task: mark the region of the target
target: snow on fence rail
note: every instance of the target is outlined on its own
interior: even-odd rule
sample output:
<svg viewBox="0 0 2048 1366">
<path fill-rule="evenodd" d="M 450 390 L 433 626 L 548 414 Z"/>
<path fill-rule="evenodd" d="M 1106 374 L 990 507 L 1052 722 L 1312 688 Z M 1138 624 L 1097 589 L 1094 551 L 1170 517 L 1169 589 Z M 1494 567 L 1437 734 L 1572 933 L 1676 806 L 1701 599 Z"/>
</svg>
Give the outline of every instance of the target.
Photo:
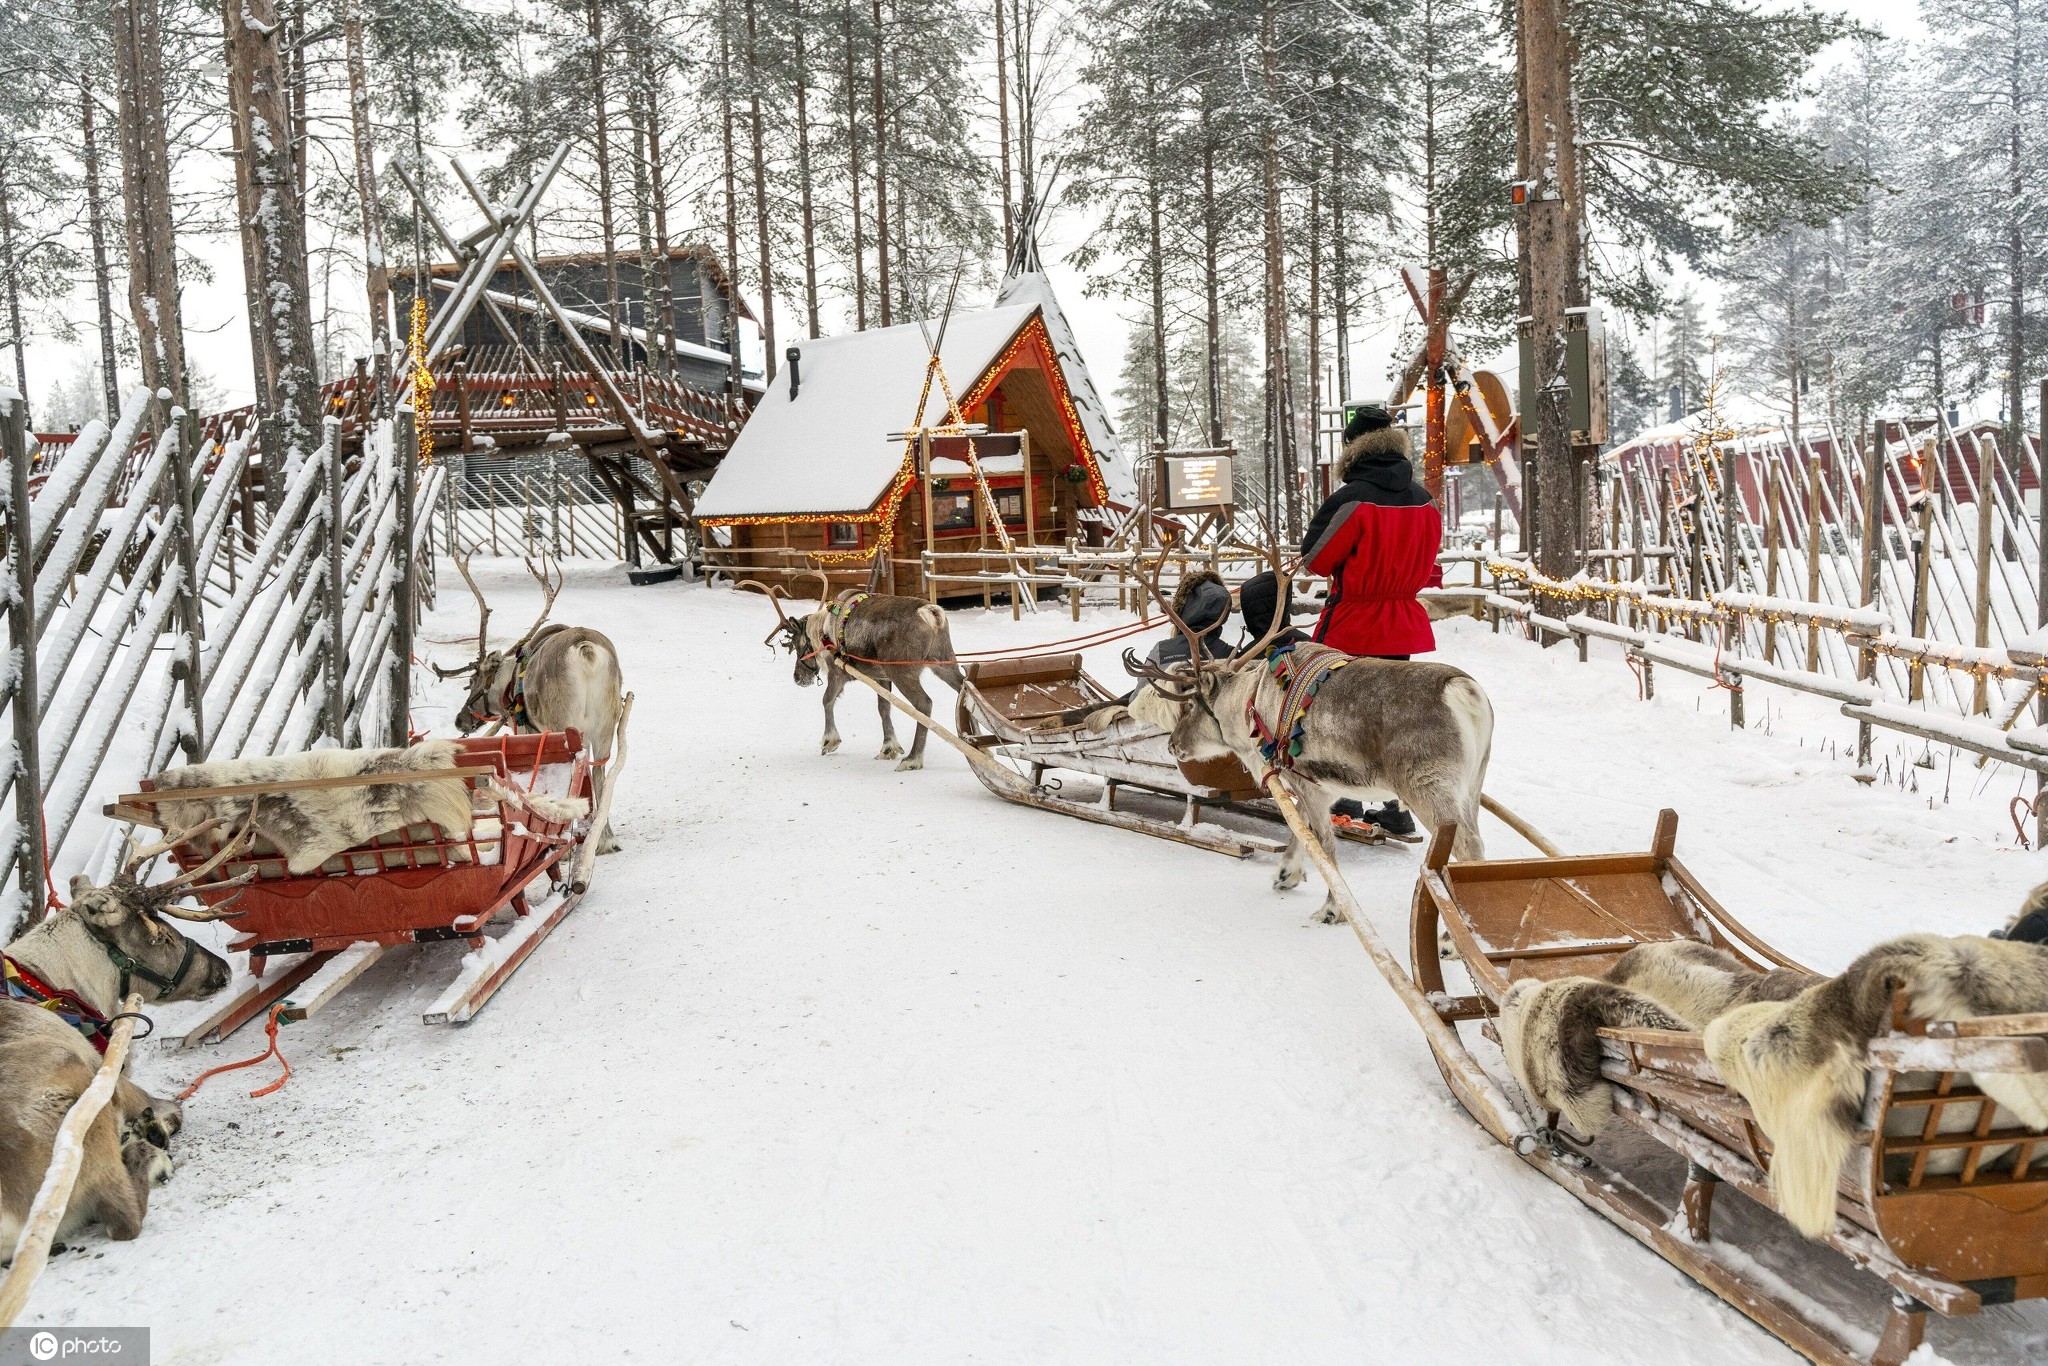
<svg viewBox="0 0 2048 1366">
<path fill-rule="evenodd" d="M 170 764 L 300 749 L 317 743 L 403 743 L 408 733 L 411 641 L 433 507 L 445 474 L 438 466 L 417 475 L 409 425 L 381 427 L 349 468 L 329 426 L 324 446 L 287 470 L 279 504 L 259 522 L 253 507 L 234 508 L 251 451 L 250 433 L 188 455 L 173 412 L 139 471 L 126 478 L 132 442 L 157 400 L 141 388 L 130 394 L 113 429 L 91 423 L 33 492 L 23 404 L 0 392 L 0 432 L 10 473 L 5 510 L 7 651 L 0 659 L 0 696 L 11 722 L 0 766 L 0 802 L 14 798 L 0 825 L 0 923 L 17 923 L 43 905 L 45 878 L 105 861 L 112 850 L 77 839 L 90 797 Z"/>
<path fill-rule="evenodd" d="M 626 558 L 625 535 L 616 503 L 590 472 L 589 461 L 575 447 L 514 456 L 452 455 L 447 462 L 449 471 L 439 507 L 443 544 L 465 553 L 488 549 L 489 554 L 618 560 Z"/>
</svg>

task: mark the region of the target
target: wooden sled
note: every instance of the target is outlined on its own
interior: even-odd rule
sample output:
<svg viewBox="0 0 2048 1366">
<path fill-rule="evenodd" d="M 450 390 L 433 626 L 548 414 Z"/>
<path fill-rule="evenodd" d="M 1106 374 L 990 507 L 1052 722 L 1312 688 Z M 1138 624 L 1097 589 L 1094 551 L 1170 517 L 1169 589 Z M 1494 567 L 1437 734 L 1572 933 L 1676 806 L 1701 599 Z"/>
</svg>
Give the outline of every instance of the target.
<svg viewBox="0 0 2048 1366">
<path fill-rule="evenodd" d="M 187 1043 L 218 1042 L 283 1000 L 288 1021 L 309 1017 L 394 945 L 461 939 L 474 951 L 454 983 L 422 1016 L 427 1024 L 469 1020 L 579 902 L 582 892 L 568 881 L 593 820 L 559 821 L 521 800 L 525 793 L 589 800 L 592 793 L 590 758 L 577 731 L 461 738 L 456 768 L 405 774 L 406 780 L 459 776 L 474 791 L 488 778 L 502 796 L 463 836 L 449 836 L 430 823 L 393 831 L 338 853 L 309 873 L 292 875 L 276 848 L 261 837 L 217 871 L 222 879 L 253 872 L 254 880 L 241 890 L 203 893 L 211 905 L 234 899 L 232 950 L 248 951 L 253 978 L 184 1037 Z M 160 795 L 149 789 L 122 797 L 110 813 L 154 825 L 156 802 L 202 795 L 260 796 L 266 792 L 363 783 L 363 778 L 345 777 L 242 784 L 222 790 L 182 789 Z M 230 832 L 214 830 L 169 851 L 182 868 L 194 868 L 215 854 Z M 496 939 L 483 933 L 487 924 L 509 908 L 517 919 L 510 931 Z M 529 898 L 528 891 L 545 876 L 554 891 L 553 899 Z M 285 960 L 267 980 L 264 973 L 272 958 Z"/>
<path fill-rule="evenodd" d="M 1695 1032 L 1603 1029 L 1603 1074 L 1614 1086 L 1617 1120 L 1683 1160 L 1686 1173 L 1676 1202 L 1653 1199 L 1638 1182 L 1556 1135 L 1554 1114 L 1537 1142 L 1523 1136 L 1517 1154 L 1812 1361 L 1897 1366 L 1921 1343 L 1929 1311 L 1951 1316 L 2048 1294 L 2048 1132 L 2027 1129 L 1970 1084 L 1970 1071 L 2048 1072 L 2048 1015 L 1995 1017 L 1943 1024 L 1904 1018 L 1902 995 L 1890 1033 L 1871 1042 L 1864 1120 L 1869 1142 L 1844 1164 L 1835 1229 L 1820 1241 L 1889 1290 L 1891 1308 L 1871 1351 L 1859 1350 L 1837 1314 L 1778 1274 L 1759 1275 L 1743 1255 L 1717 1255 L 1711 1227 L 1716 1189 L 1728 1184 L 1776 1216 L 1767 1181 L 1771 1148 L 1742 1096 L 1722 1083 Z M 1430 1041 L 1448 1083 L 1475 1118 L 1495 1129 L 1469 1082 L 1473 1033 L 1493 1037 L 1491 1023 L 1461 1034 L 1458 1023 L 1490 1020 L 1511 983 L 1523 977 L 1599 976 L 1635 943 L 1684 939 L 1710 943 L 1756 968 L 1796 967 L 1732 918 L 1674 856 L 1676 813 L 1665 810 L 1648 853 L 1450 863 L 1448 826 L 1431 841 L 1411 912 L 1411 969 L 1465 1056 L 1447 1058 L 1441 1034 Z M 1448 996 L 1438 949 L 1439 926 L 1456 947 L 1477 994 Z M 1797 1243 L 1808 1270 L 1817 1254 Z"/>
<path fill-rule="evenodd" d="M 1165 733 L 1123 716 L 1099 734 L 1089 729 L 1076 713 L 1115 701 L 1116 697 L 1083 669 L 1079 653 L 1028 659 L 1000 659 L 961 665 L 965 682 L 956 705 L 957 734 L 981 751 L 1001 753 L 1029 764 L 1032 805 L 1089 820 L 1113 824 L 1238 858 L 1284 851 L 1287 841 L 1201 823 L 1203 810 L 1236 811 L 1278 824 L 1282 818 L 1253 776 L 1235 758 L 1182 762 L 1171 755 Z M 1058 796 L 1042 782 L 1048 769 L 1095 775 L 1104 782 L 1100 803 L 1082 803 Z M 1117 795 L 1124 787 L 1181 801 L 1183 814 L 1179 823 L 1117 808 Z M 1007 800 L 1020 801 L 1017 790 L 999 784 L 979 765 L 970 765 L 987 788 Z M 1359 842 L 1380 843 L 1386 837 L 1346 828 L 1339 836 Z"/>
</svg>

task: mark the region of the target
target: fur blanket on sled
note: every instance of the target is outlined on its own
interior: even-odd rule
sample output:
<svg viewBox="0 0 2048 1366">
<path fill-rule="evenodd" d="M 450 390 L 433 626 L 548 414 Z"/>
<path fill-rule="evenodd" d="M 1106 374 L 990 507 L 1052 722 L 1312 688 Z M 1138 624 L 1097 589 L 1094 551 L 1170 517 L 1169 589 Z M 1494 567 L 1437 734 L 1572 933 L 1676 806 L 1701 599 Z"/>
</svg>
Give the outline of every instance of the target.
<svg viewBox="0 0 2048 1366">
<path fill-rule="evenodd" d="M 1583 1132 L 1596 1135 L 1613 1113 L 1612 1089 L 1600 1078 L 1600 1027 L 1702 1029 L 1705 1052 L 1723 1079 L 1747 1101 L 1773 1146 L 1770 1180 L 1780 1212 L 1807 1237 L 1834 1227 L 1836 1187 L 1844 1158 L 1868 1136 L 1862 1130 L 1867 1044 L 1889 1029 L 1893 992 L 1903 989 L 1913 1016 L 1943 1021 L 2048 1010 L 2048 948 L 1978 936 L 1911 935 L 1879 944 L 1831 979 L 1791 971 L 1753 972 L 1727 953 L 1695 943 L 1650 944 L 1631 949 L 1604 977 L 1517 981 L 1504 1002 L 1499 1030 L 1511 1072 L 1529 1095 Z M 1976 1074 L 1974 1084 L 2026 1126 L 2048 1130 L 2048 1075 Z"/>
<path fill-rule="evenodd" d="M 461 778 L 305 790 L 261 796 L 254 829 L 283 856 L 292 875 L 309 873 L 340 852 L 382 834 L 429 822 L 451 837 L 468 833 L 472 822 L 470 790 Z M 159 791 L 366 774 L 437 770 L 459 766 L 459 748 L 453 740 L 429 740 L 404 749 L 350 750 L 328 749 L 290 755 L 210 762 L 167 770 L 154 779 Z M 249 815 L 249 798 L 225 796 L 158 803 L 157 810 L 167 829 L 187 828 L 217 818 L 223 831 L 236 830 Z"/>
</svg>

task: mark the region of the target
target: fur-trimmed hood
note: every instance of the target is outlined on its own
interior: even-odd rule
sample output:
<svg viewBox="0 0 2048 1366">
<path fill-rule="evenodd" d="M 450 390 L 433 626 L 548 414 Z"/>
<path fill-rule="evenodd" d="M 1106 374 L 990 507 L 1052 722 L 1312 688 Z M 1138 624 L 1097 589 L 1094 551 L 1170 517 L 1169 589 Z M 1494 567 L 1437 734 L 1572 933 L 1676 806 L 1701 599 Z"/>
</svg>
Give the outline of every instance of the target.
<svg viewBox="0 0 2048 1366">
<path fill-rule="evenodd" d="M 1205 635 L 1221 627 L 1230 615 L 1231 603 L 1229 591 L 1220 575 L 1212 569 L 1201 569 L 1186 574 L 1178 585 L 1172 599 L 1172 612 L 1194 630 Z"/>
<path fill-rule="evenodd" d="M 1406 430 L 1399 427 L 1387 427 L 1367 432 L 1347 443 L 1344 449 L 1343 482 L 1362 480 L 1395 492 L 1405 489 L 1414 482 L 1411 445 Z"/>
</svg>

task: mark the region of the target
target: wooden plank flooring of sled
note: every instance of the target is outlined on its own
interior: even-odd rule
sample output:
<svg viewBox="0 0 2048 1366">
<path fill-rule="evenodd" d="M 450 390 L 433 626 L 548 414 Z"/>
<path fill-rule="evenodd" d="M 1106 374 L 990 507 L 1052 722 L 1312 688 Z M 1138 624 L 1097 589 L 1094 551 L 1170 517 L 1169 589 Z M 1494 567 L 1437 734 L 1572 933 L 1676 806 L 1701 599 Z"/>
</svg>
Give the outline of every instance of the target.
<svg viewBox="0 0 2048 1366">
<path fill-rule="evenodd" d="M 1862 1335 L 1807 1291 L 1834 1262 L 1777 1220 L 1768 1185 L 1771 1148 L 1743 1097 L 1720 1081 L 1696 1032 L 1605 1029 L 1603 1074 L 1615 1089 L 1618 1123 L 1584 1152 L 1550 1133 L 1518 1143 L 1517 1155 L 1812 1361 L 1897 1366 L 1921 1344 L 1928 1312 L 1969 1316 L 1988 1306 L 2048 1295 L 2048 1131 L 2029 1130 L 1971 1085 L 1970 1072 L 2048 1072 L 2048 1016 L 2011 1016 L 1940 1025 L 1906 1018 L 1900 1005 L 1891 1032 L 1870 1044 L 1863 1124 L 1869 1138 L 1843 1166 L 1836 1228 L 1820 1241 L 1888 1291 L 1890 1308 L 1882 1326 Z M 1492 1038 L 1491 1019 L 1511 983 L 1523 977 L 1599 976 L 1634 943 L 1692 939 L 1724 949 L 1755 968 L 1795 966 L 1732 918 L 1675 857 L 1676 814 L 1666 810 L 1648 853 L 1451 863 L 1448 827 L 1431 842 L 1411 907 L 1411 960 L 1414 979 L 1452 1029 L 1429 1040 L 1450 1087 L 1474 1117 L 1488 1124 L 1485 1100 L 1469 1083 L 1474 1034 Z M 1758 1205 L 1805 1265 L 1758 1275 L 1752 1258 L 1720 1252 L 1714 1235 L 1715 1193 L 1730 1185 Z M 1629 1142 L 1650 1140 L 1685 1164 L 1677 1201 L 1661 1202 L 1598 1155 L 1618 1129 Z M 1439 926 L 1455 946 L 1476 994 L 1447 995 L 1438 948 Z M 1445 1036 L 1464 1056 L 1446 1056 Z M 1876 1340 L 1867 1351 L 1850 1337 Z"/>
<path fill-rule="evenodd" d="M 1238 858 L 1285 850 L 1286 841 L 1201 821 L 1204 811 L 1231 811 L 1279 824 L 1282 818 L 1249 772 L 1234 758 L 1182 763 L 1170 754 L 1166 734 L 1123 716 L 1098 733 L 1084 725 L 1078 713 L 1115 701 L 1115 696 L 1084 670 L 1079 653 L 1032 659 L 998 659 L 962 665 L 965 682 L 955 710 L 958 736 L 985 753 L 999 752 L 1030 766 L 1030 783 L 1008 784 L 980 764 L 970 765 L 980 782 L 1003 799 L 1099 823 L 1109 824 Z M 1104 785 L 1100 803 L 1081 802 L 1060 796 L 1043 781 L 1049 769 L 1100 777 Z M 1116 806 L 1124 788 L 1181 802 L 1183 818 L 1177 822 Z M 1360 830 L 1341 830 L 1342 837 L 1367 844 L 1382 841 Z"/>
</svg>

